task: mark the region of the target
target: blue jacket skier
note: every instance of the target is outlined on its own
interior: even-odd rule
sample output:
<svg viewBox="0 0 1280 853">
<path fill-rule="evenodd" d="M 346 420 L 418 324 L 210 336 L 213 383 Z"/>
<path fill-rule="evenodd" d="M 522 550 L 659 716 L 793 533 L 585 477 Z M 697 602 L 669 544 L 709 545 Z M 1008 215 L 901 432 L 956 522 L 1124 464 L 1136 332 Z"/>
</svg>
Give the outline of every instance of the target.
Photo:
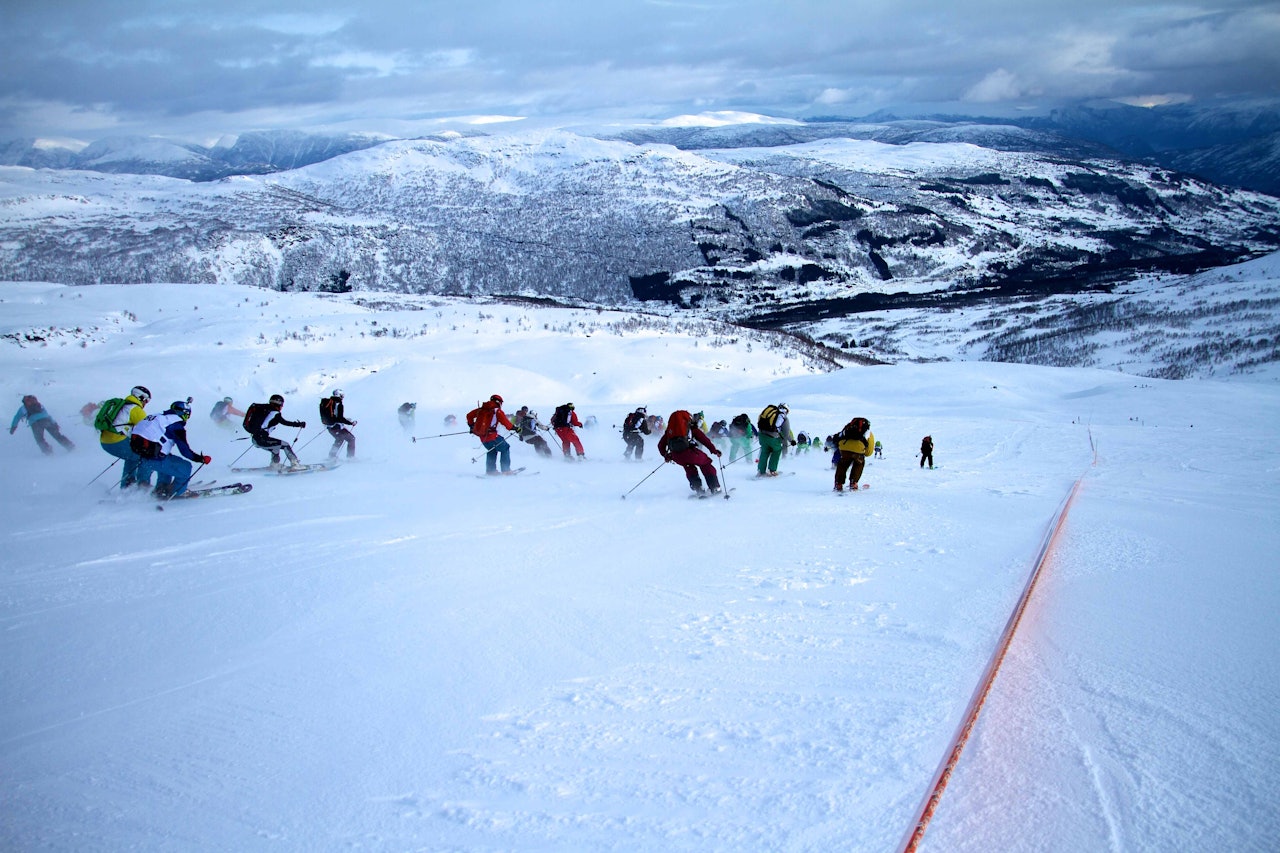
<svg viewBox="0 0 1280 853">
<path fill-rule="evenodd" d="M 184 401 L 175 401 L 163 413 L 149 416 L 134 426 L 130 438 L 131 448 L 140 456 L 139 481 L 149 481 L 152 473 L 156 475 L 155 497 L 166 499 L 179 496 L 187 490 L 192 472 L 192 465 L 188 460 L 209 464 L 212 460 L 209 456 L 195 452 L 189 446 L 185 427 L 191 414 L 190 404 Z"/>
<path fill-rule="evenodd" d="M 22 403 L 15 414 L 11 423 L 10 434 L 14 434 L 18 426 L 23 420 L 27 421 L 32 430 L 35 441 L 45 455 L 52 455 L 53 451 L 51 446 L 45 438 L 46 432 L 50 435 L 69 451 L 74 449 L 74 444 L 62 434 L 57 424 L 34 395 L 25 395 L 22 399 Z"/>
</svg>

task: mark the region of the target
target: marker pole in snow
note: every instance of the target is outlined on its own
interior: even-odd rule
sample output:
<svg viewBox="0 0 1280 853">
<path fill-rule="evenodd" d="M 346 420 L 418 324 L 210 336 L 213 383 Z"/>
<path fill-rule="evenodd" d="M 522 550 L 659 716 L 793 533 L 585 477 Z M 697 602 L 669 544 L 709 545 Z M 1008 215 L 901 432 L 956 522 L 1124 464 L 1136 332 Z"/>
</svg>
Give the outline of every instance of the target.
<svg viewBox="0 0 1280 853">
<path fill-rule="evenodd" d="M 643 478 L 633 487 L 620 497 L 625 500 L 626 497 L 633 492 L 650 477 L 666 464 L 668 460 L 665 460 Z"/>
</svg>

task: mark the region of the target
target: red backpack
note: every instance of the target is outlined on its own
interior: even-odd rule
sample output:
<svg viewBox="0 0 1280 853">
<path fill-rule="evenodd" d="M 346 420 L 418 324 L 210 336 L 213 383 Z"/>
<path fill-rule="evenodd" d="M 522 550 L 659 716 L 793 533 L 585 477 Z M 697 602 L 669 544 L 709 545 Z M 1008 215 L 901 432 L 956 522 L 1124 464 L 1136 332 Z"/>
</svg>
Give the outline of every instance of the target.
<svg viewBox="0 0 1280 853">
<path fill-rule="evenodd" d="M 467 421 L 470 432 L 478 436 L 482 436 L 491 430 L 493 424 L 495 407 L 485 404 L 467 414 Z"/>
</svg>

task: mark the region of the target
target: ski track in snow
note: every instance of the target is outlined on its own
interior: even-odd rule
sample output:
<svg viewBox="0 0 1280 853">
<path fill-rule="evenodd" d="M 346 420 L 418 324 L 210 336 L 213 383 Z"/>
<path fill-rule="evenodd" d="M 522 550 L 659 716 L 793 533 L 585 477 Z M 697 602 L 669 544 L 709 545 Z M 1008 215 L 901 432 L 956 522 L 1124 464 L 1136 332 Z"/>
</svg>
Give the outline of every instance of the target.
<svg viewBox="0 0 1280 853">
<path fill-rule="evenodd" d="M 574 338 L 573 361 L 539 331 L 521 349 L 523 391 L 487 359 L 513 343 L 501 320 L 462 331 L 485 356 L 471 368 L 423 339 L 388 341 L 377 359 L 339 339 L 189 362 L 151 359 L 151 338 L 71 350 L 2 350 L 5 400 L 36 387 L 81 449 L 44 459 L 21 431 L 0 447 L 11 485 L 4 498 L 5 563 L 0 578 L 0 791 L 7 803 L 0 831 L 17 849 L 146 850 L 301 849 L 887 850 L 899 842 L 1026 578 L 1046 525 L 1077 476 L 1087 480 L 922 850 L 1101 849 L 1264 849 L 1280 828 L 1274 812 L 1278 677 L 1268 649 L 1277 587 L 1262 570 L 1280 549 L 1271 445 L 1280 397 L 1266 385 L 1143 382 L 1105 373 L 969 363 L 777 374 L 773 357 L 670 335 L 640 363 L 628 339 Z M 290 416 L 312 420 L 315 400 L 341 374 L 364 461 L 310 478 L 244 474 L 252 493 L 165 507 L 131 496 L 103 504 L 116 470 L 85 486 L 109 461 L 72 413 L 97 390 L 145 375 L 161 399 L 196 394 L 193 445 L 213 455 L 216 478 L 246 447 L 200 418 L 202 404 L 234 390 L 238 403 L 282 389 Z M 782 466 L 797 476 L 749 483 L 749 461 L 723 469 L 731 500 L 688 501 L 683 472 L 656 459 L 651 438 L 644 463 L 623 463 L 615 424 L 634 402 L 726 416 L 785 400 L 801 428 L 826 435 L 855 413 L 868 414 L 887 457 L 867 463 L 868 491 L 833 497 L 828 453 L 789 453 Z M 480 479 L 470 436 L 411 443 L 394 419 L 399 401 L 420 399 L 418 435 L 497 389 L 542 411 L 567 398 L 602 424 L 582 433 L 590 461 L 570 465 L 515 443 L 511 458 L 540 476 Z M 206 319 L 172 324 L 198 348 L 209 318 L 237 314 L 243 289 L 198 290 Z M 254 293 L 304 325 L 329 308 L 328 300 Z M 192 290 L 147 288 L 164 315 L 184 309 Z M 939 470 L 921 470 L 913 455 L 923 434 L 934 435 Z M 442 369 L 467 395 L 426 402 Z M 589 395 L 572 390 L 581 358 L 592 365 Z M 85 288 L 76 303 L 120 297 L 118 288 Z M 731 365 L 690 379 L 685 366 L 702 360 Z M 569 326 L 558 311 L 519 308 L 552 324 Z M 442 322 L 464 325 L 474 308 L 451 309 Z M 328 441 L 317 435 L 303 459 L 324 455 Z M 1192 431 L 1187 410 L 1211 413 Z M 1090 433 L 1102 451 L 1093 469 Z"/>
</svg>

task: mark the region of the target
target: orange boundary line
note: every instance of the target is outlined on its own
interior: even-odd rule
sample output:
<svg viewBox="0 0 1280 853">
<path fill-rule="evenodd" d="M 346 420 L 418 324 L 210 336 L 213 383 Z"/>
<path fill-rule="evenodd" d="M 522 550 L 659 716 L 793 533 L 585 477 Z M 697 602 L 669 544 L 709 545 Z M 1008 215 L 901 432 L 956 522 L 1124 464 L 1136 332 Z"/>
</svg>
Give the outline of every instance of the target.
<svg viewBox="0 0 1280 853">
<path fill-rule="evenodd" d="M 1060 506 L 1043 540 L 1027 583 L 1007 623 L 995 650 L 967 706 L 961 723 L 951 741 L 951 747 L 934 774 L 928 792 L 916 813 L 917 817 L 899 849 L 903 853 L 914 853 L 921 841 L 970 735 L 976 725 L 978 716 L 985 702 L 1052 547 L 1064 524 L 1071 505 L 1083 481 L 1077 480 Z"/>
</svg>

